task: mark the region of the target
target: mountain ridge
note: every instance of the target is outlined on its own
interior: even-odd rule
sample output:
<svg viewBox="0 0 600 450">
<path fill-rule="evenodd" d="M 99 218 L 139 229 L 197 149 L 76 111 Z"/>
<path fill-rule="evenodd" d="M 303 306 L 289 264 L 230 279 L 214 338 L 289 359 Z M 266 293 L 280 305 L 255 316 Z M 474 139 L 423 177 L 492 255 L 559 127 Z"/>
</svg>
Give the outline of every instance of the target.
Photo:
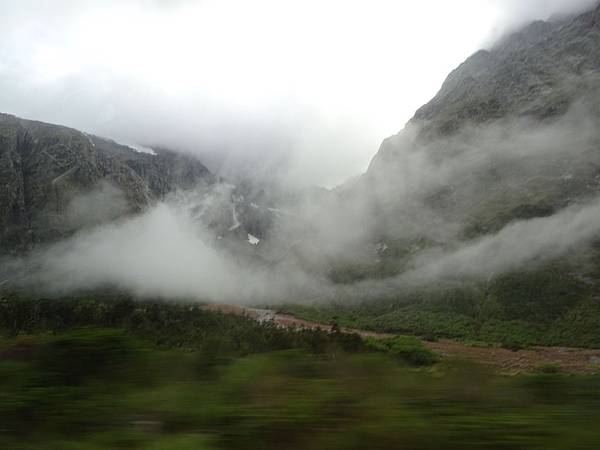
<svg viewBox="0 0 600 450">
<path fill-rule="evenodd" d="M 474 53 L 450 73 L 435 96 L 416 111 L 408 125 L 418 124 L 423 128 L 422 133 L 429 135 L 450 135 L 469 121 L 480 123 L 513 114 L 531 115 L 541 119 L 564 114 L 573 100 L 573 93 L 565 93 L 564 103 L 543 101 L 538 106 L 531 104 L 535 99 L 547 95 L 547 88 L 557 89 L 555 84 L 571 72 L 577 75 L 600 68 L 600 3 L 594 9 L 559 22 L 535 21 L 500 40 L 489 49 L 482 49 Z M 546 102 L 552 106 L 549 110 L 539 109 Z"/>
<path fill-rule="evenodd" d="M 113 219 L 122 214 L 139 212 L 154 201 L 179 188 L 188 188 L 199 183 L 212 184 L 216 179 L 201 162 L 192 157 L 163 150 L 154 155 L 141 153 L 121 144 L 67 127 L 22 119 L 6 114 L 0 114 L 0 175 L 5 184 L 0 193 L 0 250 L 7 252 L 21 252 L 30 250 L 36 245 L 53 241 L 73 233 L 78 227 L 67 218 L 70 203 L 76 196 L 89 193 L 108 184 L 111 200 L 116 201 L 118 195 L 123 195 L 122 200 L 107 217 L 98 219 Z"/>
</svg>

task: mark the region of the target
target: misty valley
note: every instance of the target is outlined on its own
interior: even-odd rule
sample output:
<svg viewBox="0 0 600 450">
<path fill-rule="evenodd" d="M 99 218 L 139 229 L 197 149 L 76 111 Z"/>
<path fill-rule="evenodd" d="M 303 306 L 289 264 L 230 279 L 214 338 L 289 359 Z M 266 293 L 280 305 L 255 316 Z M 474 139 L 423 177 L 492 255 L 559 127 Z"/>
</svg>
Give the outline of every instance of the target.
<svg viewBox="0 0 600 450">
<path fill-rule="evenodd" d="M 156 106 L 162 90 L 148 90 L 146 114 L 103 111 L 95 126 L 77 122 L 41 120 L 47 116 L 13 108 L 0 115 L 0 447 L 8 449 L 511 449 L 597 449 L 600 445 L 600 199 L 600 8 L 596 1 L 556 2 L 548 19 L 531 21 L 538 6 L 516 10 L 519 21 L 452 70 L 431 100 L 419 108 L 403 128 L 371 151 L 367 170 L 331 187 L 312 180 L 338 157 L 326 151 L 327 139 L 314 132 L 295 150 L 285 137 L 288 112 L 271 107 L 281 118 L 268 118 L 279 131 L 272 136 L 259 126 L 260 103 L 244 105 L 245 126 L 224 131 L 210 122 L 188 128 L 173 118 L 154 128 L 155 108 L 176 113 L 177 103 Z M 73 6 L 61 1 L 59 18 L 44 9 L 42 23 L 85 23 L 86 11 L 111 11 L 109 7 Z M 130 3 L 134 11 L 156 14 L 157 25 L 193 9 L 187 1 L 175 5 Z M 57 86 L 37 80 L 31 96 L 69 88 L 63 103 L 87 90 L 67 76 Z M 11 90 L 10 75 L 22 69 L 0 46 L 0 90 Z M 183 97 L 197 95 L 191 86 L 187 94 L 171 93 L 180 102 L 178 114 L 195 116 Z M 36 26 L 17 11 L 8 15 L 29 34 Z M 241 135 L 249 154 L 222 150 Z M 103 126 L 114 121 L 113 136 Z M 317 115 L 332 130 L 334 122 Z M 310 158 L 314 174 L 304 167 Z"/>
</svg>

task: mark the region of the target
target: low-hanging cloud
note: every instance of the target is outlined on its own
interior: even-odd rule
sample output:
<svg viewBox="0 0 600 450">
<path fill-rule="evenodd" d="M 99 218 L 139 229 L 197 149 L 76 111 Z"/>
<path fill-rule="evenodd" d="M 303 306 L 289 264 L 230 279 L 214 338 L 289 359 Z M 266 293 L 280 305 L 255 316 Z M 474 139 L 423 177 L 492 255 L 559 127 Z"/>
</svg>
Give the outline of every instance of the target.
<svg viewBox="0 0 600 450">
<path fill-rule="evenodd" d="M 34 282 L 26 281 L 44 291 L 58 294 L 104 287 L 118 287 L 142 296 L 250 303 L 311 300 L 317 298 L 374 298 L 403 287 L 435 280 L 486 279 L 507 272 L 550 262 L 600 237 L 600 173 L 596 170 L 598 134 L 593 117 L 585 103 L 577 103 L 563 118 L 542 125 L 525 119 L 497 122 L 468 128 L 454 137 L 432 142 L 420 142 L 417 131 L 410 128 L 386 144 L 378 158 L 390 158 L 379 170 L 375 161 L 368 175 L 341 190 L 315 193 L 315 198 L 290 200 L 278 210 L 255 204 L 250 207 L 271 211 L 275 223 L 256 247 L 248 243 L 235 218 L 237 203 L 232 184 L 217 184 L 208 190 L 177 192 L 138 215 L 106 223 L 104 214 L 75 235 L 18 261 L 21 267 L 33 268 Z M 409 248 L 401 273 L 379 281 L 367 281 L 348 287 L 336 285 L 326 277 L 329 269 L 350 264 L 377 265 L 378 251 L 395 242 L 404 242 Z M 472 239 L 463 233 L 481 203 L 493 208 L 495 217 L 514 193 L 517 206 L 540 195 L 562 199 L 542 216 L 530 219 L 510 217 L 505 223 Z M 111 211 L 100 204 L 121 198 L 111 186 L 101 185 L 96 190 L 75 198 L 67 209 L 81 212 L 79 207 L 92 199 L 96 211 Z M 431 203 L 431 196 L 438 192 L 449 193 L 441 204 Z M 580 195 L 571 199 L 564 193 L 571 189 Z"/>
<path fill-rule="evenodd" d="M 280 298 L 284 293 L 309 292 L 304 286 L 309 282 L 307 275 L 282 266 L 275 268 L 257 259 L 252 245 L 238 241 L 233 251 L 228 250 L 218 232 L 207 227 L 211 210 L 224 209 L 232 205 L 228 197 L 228 186 L 216 185 L 208 193 L 197 190 L 177 193 L 151 207 L 141 214 L 107 223 L 99 223 L 57 243 L 17 260 L 3 261 L 3 266 L 15 272 L 24 271 L 30 273 L 24 280 L 24 287 L 56 295 L 100 288 L 119 288 L 142 297 L 153 297 L 239 303 Z M 96 206 L 107 189 L 101 185 L 96 192 L 85 194 L 85 198 L 92 196 L 96 199 Z M 313 290 L 318 284 L 314 278 L 309 281 Z M 79 204 L 81 199 L 76 197 L 72 202 Z"/>
<path fill-rule="evenodd" d="M 470 278 L 491 279 L 496 275 L 526 267 L 542 264 L 565 255 L 570 251 L 599 237 L 600 233 L 600 198 L 588 204 L 569 207 L 550 217 L 533 219 L 511 223 L 495 235 L 484 237 L 453 252 L 426 252 L 414 261 L 415 269 L 403 275 L 402 279 L 409 282 L 435 280 L 446 278 L 461 279 Z"/>
</svg>

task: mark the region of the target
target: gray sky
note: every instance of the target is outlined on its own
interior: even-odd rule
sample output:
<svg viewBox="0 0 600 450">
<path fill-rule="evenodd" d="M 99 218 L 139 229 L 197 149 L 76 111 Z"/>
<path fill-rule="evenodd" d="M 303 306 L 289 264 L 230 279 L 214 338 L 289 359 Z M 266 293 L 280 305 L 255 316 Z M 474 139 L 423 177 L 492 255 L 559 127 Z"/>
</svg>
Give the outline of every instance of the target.
<svg viewBox="0 0 600 450">
<path fill-rule="evenodd" d="M 0 43 L 0 110 L 24 117 L 64 124 L 129 143 L 165 145 L 199 153 L 214 170 L 221 167 L 225 174 L 263 165 L 271 172 L 274 166 L 293 183 L 334 185 L 365 170 L 383 138 L 400 130 L 416 109 L 434 95 L 448 73 L 465 58 L 510 29 L 536 19 L 591 6 L 596 0 L 466 0 L 442 1 L 262 0 L 148 1 L 138 0 L 66 1 L 0 0 L 2 39 Z"/>
</svg>

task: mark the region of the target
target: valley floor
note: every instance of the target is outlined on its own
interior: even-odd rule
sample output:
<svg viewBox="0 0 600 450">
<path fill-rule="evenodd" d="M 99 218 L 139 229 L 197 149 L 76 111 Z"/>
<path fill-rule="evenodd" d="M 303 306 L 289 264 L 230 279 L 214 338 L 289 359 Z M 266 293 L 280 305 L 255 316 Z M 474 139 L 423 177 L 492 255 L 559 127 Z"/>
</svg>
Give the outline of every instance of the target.
<svg viewBox="0 0 600 450">
<path fill-rule="evenodd" d="M 554 366 L 562 371 L 577 373 L 600 373 L 600 349 L 585 349 L 566 347 L 535 346 L 514 351 L 496 346 L 479 343 L 470 343 L 447 339 L 441 339 L 433 342 L 422 339 L 424 345 L 438 354 L 443 358 L 452 359 L 461 359 L 474 361 L 491 366 L 505 372 L 516 372 L 537 370 L 541 367 Z M 235 305 L 215 305 L 206 305 L 204 309 L 249 317 L 259 322 L 272 322 L 283 328 L 300 328 L 305 329 L 331 331 L 334 325 L 305 320 L 288 313 L 282 313 L 275 310 L 253 308 Z M 341 332 L 358 334 L 363 338 L 387 339 L 399 335 L 390 333 L 381 333 L 346 327 L 339 327 Z"/>
</svg>

